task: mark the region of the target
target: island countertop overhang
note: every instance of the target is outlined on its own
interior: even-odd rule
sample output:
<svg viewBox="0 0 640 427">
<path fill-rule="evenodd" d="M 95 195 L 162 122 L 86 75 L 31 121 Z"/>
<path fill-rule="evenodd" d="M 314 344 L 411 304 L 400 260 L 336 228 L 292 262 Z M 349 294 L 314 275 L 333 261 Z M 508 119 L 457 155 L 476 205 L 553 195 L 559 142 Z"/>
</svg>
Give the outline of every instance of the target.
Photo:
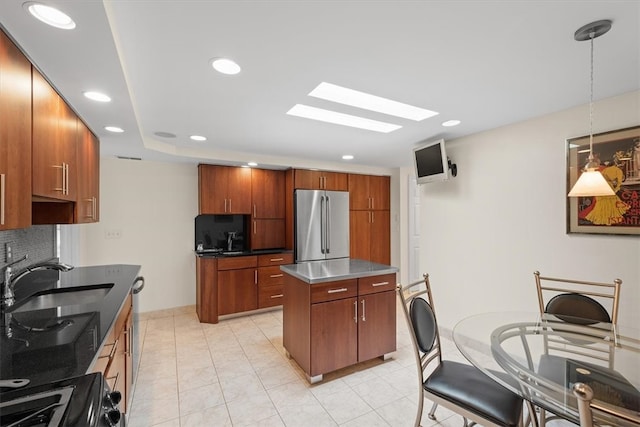
<svg viewBox="0 0 640 427">
<path fill-rule="evenodd" d="M 307 283 L 312 284 L 343 280 L 397 273 L 399 268 L 391 266 L 358 259 L 342 258 L 344 259 L 338 259 L 314 261 L 285 265 L 280 266 L 281 271 Z"/>
</svg>

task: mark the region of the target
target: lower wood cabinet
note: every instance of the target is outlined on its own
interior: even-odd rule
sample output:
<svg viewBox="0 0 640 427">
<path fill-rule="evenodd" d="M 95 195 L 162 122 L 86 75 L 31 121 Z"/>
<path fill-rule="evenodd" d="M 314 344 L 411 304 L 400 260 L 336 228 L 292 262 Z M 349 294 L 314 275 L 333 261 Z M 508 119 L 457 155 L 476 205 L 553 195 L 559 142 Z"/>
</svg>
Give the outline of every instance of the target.
<svg viewBox="0 0 640 427">
<path fill-rule="evenodd" d="M 261 308 L 265 308 L 282 305 L 283 297 L 283 274 L 280 270 L 280 265 L 293 263 L 293 254 L 289 252 L 257 255 L 215 258 L 197 257 L 196 262 L 196 309 L 200 322 L 207 323 L 218 323 L 218 316 L 245 312 Z"/>
<path fill-rule="evenodd" d="M 315 284 L 309 284 L 290 275 L 285 275 L 285 301 L 283 317 L 283 344 L 289 355 L 296 360 L 312 382 L 320 381 L 323 374 L 377 357 L 383 357 L 396 350 L 396 274 L 383 275 Z"/>
<path fill-rule="evenodd" d="M 132 390 L 133 378 L 132 342 L 133 338 L 132 321 L 132 297 L 129 295 L 116 319 L 114 325 L 107 335 L 101 353 L 98 358 L 94 368 L 94 372 L 101 372 L 110 388 L 121 393 L 122 399 L 119 405 L 120 411 L 124 413 L 128 412 L 130 408 L 128 407 L 130 394 Z"/>
</svg>

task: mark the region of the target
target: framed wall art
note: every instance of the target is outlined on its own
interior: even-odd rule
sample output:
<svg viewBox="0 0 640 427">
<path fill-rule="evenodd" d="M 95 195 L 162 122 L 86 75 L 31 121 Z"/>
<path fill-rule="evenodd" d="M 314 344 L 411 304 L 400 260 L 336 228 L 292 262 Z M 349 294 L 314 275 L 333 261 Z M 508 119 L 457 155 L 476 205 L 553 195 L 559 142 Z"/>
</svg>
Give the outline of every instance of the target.
<svg viewBox="0 0 640 427">
<path fill-rule="evenodd" d="M 640 235 L 640 126 L 637 126 L 593 135 L 593 154 L 599 164 L 599 169 L 616 194 L 612 196 L 578 197 L 567 197 L 567 233 L 609 234 L 622 235 Z M 588 135 L 567 140 L 567 194 L 574 185 L 587 162 L 590 142 Z"/>
</svg>

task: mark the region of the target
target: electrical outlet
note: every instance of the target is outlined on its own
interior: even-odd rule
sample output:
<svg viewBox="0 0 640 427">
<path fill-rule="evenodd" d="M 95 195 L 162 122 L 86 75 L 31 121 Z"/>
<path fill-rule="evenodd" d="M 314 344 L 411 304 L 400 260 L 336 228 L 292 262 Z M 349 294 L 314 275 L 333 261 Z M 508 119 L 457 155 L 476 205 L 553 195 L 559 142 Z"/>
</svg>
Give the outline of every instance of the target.
<svg viewBox="0 0 640 427">
<path fill-rule="evenodd" d="M 10 245 L 10 243 L 5 243 L 5 262 L 7 263 L 12 262 L 13 258 L 13 255 L 12 248 Z"/>
<path fill-rule="evenodd" d="M 122 230 L 118 229 L 111 229 L 105 231 L 105 238 L 108 239 L 120 239 L 122 236 Z"/>
</svg>

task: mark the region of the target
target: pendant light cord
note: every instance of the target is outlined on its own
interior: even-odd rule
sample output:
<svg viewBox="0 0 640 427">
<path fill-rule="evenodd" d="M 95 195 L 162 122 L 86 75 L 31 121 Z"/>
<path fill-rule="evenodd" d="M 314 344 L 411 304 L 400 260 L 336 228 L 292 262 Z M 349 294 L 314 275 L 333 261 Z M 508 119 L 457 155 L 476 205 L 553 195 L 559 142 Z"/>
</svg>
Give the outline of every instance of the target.
<svg viewBox="0 0 640 427">
<path fill-rule="evenodd" d="M 593 153 L 593 102 L 594 62 L 594 44 L 595 32 L 592 32 L 589 34 L 590 38 L 590 114 L 589 118 L 590 140 L 590 151 L 589 160 L 590 164 L 594 160 Z"/>
</svg>

